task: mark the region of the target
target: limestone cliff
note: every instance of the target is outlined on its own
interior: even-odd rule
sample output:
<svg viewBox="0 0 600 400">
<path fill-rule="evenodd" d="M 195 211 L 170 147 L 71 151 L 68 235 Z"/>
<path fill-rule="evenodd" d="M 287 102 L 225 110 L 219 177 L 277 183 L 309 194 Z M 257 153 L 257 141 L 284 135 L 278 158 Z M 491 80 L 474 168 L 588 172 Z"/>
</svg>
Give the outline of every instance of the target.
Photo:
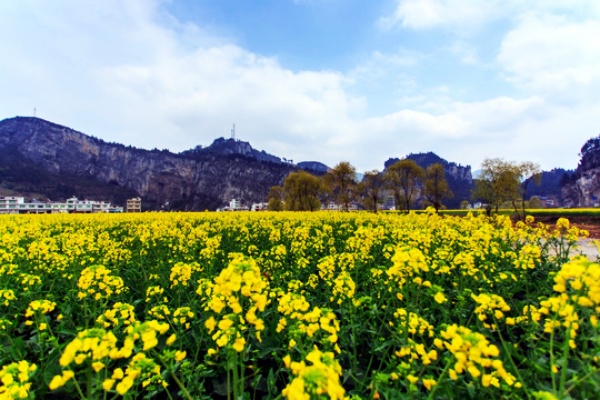
<svg viewBox="0 0 600 400">
<path fill-rule="evenodd" d="M 587 141 L 581 149 L 580 153 L 581 157 L 578 167 L 568 182 L 564 182 L 562 189 L 563 202 L 565 206 L 576 207 L 592 207 L 600 205 L 600 136 Z"/>
<path fill-rule="evenodd" d="M 15 155 L 22 168 L 25 162 L 59 182 L 78 182 L 71 185 L 74 191 L 81 190 L 85 197 L 85 186 L 78 183 L 93 181 L 100 185 L 122 189 L 119 193 L 136 194 L 142 197 L 146 209 L 167 209 L 192 210 L 215 209 L 226 204 L 233 198 L 239 199 L 246 204 L 265 201 L 270 187 L 282 183 L 284 178 L 296 168 L 288 163 L 265 161 L 240 153 L 223 154 L 217 151 L 195 151 L 193 156 L 155 150 L 149 151 L 103 141 L 66 127 L 37 118 L 17 117 L 0 121 L 0 152 Z M 118 202 L 113 193 L 101 197 Z M 11 164 L 1 166 L 6 171 L 11 169 Z M 252 152 L 245 145 L 243 151 Z M 69 196 L 83 194 L 70 192 Z"/>
</svg>

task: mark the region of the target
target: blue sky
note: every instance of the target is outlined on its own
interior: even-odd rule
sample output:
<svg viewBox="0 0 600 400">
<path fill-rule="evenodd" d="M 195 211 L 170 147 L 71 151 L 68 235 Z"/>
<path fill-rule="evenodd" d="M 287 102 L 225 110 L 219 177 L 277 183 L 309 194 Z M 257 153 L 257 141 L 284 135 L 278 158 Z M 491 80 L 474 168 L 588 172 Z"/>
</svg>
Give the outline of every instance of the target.
<svg viewBox="0 0 600 400">
<path fill-rule="evenodd" d="M 509 160 L 538 162 L 544 169 L 577 167 L 579 150 L 586 140 L 600 134 L 600 2 L 593 0 L 482 0 L 107 0 L 24 0 L 0 2 L 0 48 L 4 57 L 0 65 L 0 118 L 32 114 L 35 106 L 37 116 L 109 141 L 150 149 L 163 147 L 176 152 L 212 142 L 215 138 L 228 135 L 235 122 L 237 138 L 251 143 L 254 147 L 296 162 L 314 160 L 333 166 L 340 161 L 350 161 L 360 171 L 380 169 L 389 157 L 402 157 L 412 152 L 432 151 L 450 161 L 471 165 L 475 171 L 484 158 L 499 157 Z"/>
</svg>

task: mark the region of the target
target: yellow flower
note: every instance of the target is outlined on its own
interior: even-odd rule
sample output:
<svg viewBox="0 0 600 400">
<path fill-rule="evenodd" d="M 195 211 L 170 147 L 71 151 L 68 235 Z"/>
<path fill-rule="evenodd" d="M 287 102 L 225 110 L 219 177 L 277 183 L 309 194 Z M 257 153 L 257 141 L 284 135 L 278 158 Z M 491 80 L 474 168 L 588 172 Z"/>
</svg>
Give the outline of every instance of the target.
<svg viewBox="0 0 600 400">
<path fill-rule="evenodd" d="M 210 334 L 215 328 L 217 324 L 215 318 L 211 316 L 210 318 L 205 321 L 205 326 L 209 331 Z"/>
<path fill-rule="evenodd" d="M 227 318 L 226 318 L 219 321 L 218 326 L 219 329 L 223 331 L 227 330 L 233 325 L 233 321 L 231 319 Z"/>
<path fill-rule="evenodd" d="M 430 389 L 438 383 L 433 379 L 423 379 L 422 382 L 424 386 L 425 386 L 427 390 L 432 390 Z"/>
<path fill-rule="evenodd" d="M 65 382 L 61 375 L 58 375 L 54 376 L 49 385 L 49 389 L 51 390 L 55 390 L 60 387 L 64 386 Z M 6 382 L 2 382 L 6 384 L 8 383 Z"/>
<path fill-rule="evenodd" d="M 63 371 L 61 375 L 58 375 L 54 376 L 49 385 L 50 390 L 55 390 L 65 385 L 70 379 L 74 377 L 74 372 L 69 370 L 65 371 Z"/>
<path fill-rule="evenodd" d="M 130 376 L 128 376 L 118 383 L 116 387 L 116 391 L 121 395 L 123 395 L 128 392 L 131 387 L 132 387 L 134 382 L 134 378 Z"/>
<path fill-rule="evenodd" d="M 242 352 L 244 348 L 246 342 L 244 338 L 240 337 L 237 337 L 233 345 L 234 350 L 235 350 L 238 352 Z"/>
<path fill-rule="evenodd" d="M 113 371 L 112 378 L 113 379 L 120 380 L 123 378 L 124 374 L 123 370 L 121 368 L 117 368 Z"/>
<path fill-rule="evenodd" d="M 170 346 L 175 342 L 177 338 L 176 334 L 172 334 L 166 341 L 166 345 L 169 346 Z"/>
<path fill-rule="evenodd" d="M 102 388 L 106 391 L 110 391 L 114 385 L 115 381 L 114 379 L 105 379 L 102 384 Z"/>
<path fill-rule="evenodd" d="M 178 362 L 182 361 L 186 356 L 186 351 L 176 351 L 175 356 L 175 361 Z"/>
<path fill-rule="evenodd" d="M 95 361 L 97 362 L 92 363 L 92 367 L 96 373 L 97 372 L 98 372 L 104 368 L 105 364 L 99 361 Z"/>
<path fill-rule="evenodd" d="M 434 295 L 434 299 L 437 303 L 442 304 L 447 301 L 447 299 L 443 293 L 444 292 L 437 292 L 435 296 Z"/>
</svg>

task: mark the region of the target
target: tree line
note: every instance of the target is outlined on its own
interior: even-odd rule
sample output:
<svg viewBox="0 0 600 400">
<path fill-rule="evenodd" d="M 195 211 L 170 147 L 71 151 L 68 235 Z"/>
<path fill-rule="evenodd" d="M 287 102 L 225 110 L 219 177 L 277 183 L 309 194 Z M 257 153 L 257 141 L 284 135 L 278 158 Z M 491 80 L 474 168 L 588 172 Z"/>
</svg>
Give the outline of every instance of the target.
<svg viewBox="0 0 600 400">
<path fill-rule="evenodd" d="M 396 209 L 408 211 L 414 208 L 419 200 L 421 206 L 431 206 L 437 211 L 444 208 L 444 201 L 452 198 L 453 194 L 446 179 L 443 165 L 435 162 L 424 169 L 413 160 L 407 158 L 396 162 L 381 172 L 376 170 L 366 172 L 359 182 L 355 167 L 345 161 L 339 163 L 322 176 L 317 176 L 302 170 L 290 173 L 284 181 L 282 186 L 274 186 L 270 188 L 268 202 L 269 209 L 275 211 L 287 210 L 298 211 L 315 211 L 321 209 L 322 204 L 336 203 L 341 210 L 348 211 L 353 204 L 370 211 L 378 212 L 388 197 L 393 197 Z M 539 184 L 541 173 L 539 165 L 531 162 L 511 162 L 496 158 L 483 160 L 480 177 L 476 178 L 471 200 L 481 202 L 488 215 L 502 207 L 511 206 L 520 218 L 525 215 L 527 189 L 533 184 Z"/>
<path fill-rule="evenodd" d="M 443 208 L 443 200 L 453 196 L 446 180 L 443 166 L 437 162 L 424 169 L 410 159 L 404 159 L 397 162 L 382 172 L 375 170 L 367 172 L 363 175 L 362 180 L 358 181 L 355 167 L 348 162 L 341 162 L 322 176 L 318 177 L 305 171 L 297 171 L 289 174 L 281 186 L 275 186 L 270 189 L 269 196 L 269 210 L 315 211 L 321 209 L 321 205 L 335 202 L 343 211 L 348 211 L 352 204 L 357 204 L 363 208 L 375 212 L 379 210 L 384 202 L 387 195 L 391 193 L 395 199 L 396 208 L 408 211 L 412 208 L 419 197 L 437 210 Z"/>
</svg>

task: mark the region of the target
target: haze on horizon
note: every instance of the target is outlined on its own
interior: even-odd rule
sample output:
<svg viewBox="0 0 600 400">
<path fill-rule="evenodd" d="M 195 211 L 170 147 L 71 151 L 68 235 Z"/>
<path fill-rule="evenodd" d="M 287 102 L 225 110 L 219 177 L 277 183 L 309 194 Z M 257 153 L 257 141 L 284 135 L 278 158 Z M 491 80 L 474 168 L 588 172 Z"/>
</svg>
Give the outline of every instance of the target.
<svg viewBox="0 0 600 400">
<path fill-rule="evenodd" d="M 514 0 L 475 2 L 468 0 L 217 0 L 101 0 L 25 0 L 0 2 L 0 48 L 4 50 L 0 71 L 0 119 L 31 115 L 35 106 L 39 117 L 103 139 L 148 149 L 163 148 L 176 152 L 211 143 L 218 136 L 228 137 L 234 122 L 238 139 L 250 142 L 253 147 L 295 161 L 319 161 L 331 166 L 342 160 L 351 162 L 359 171 L 381 169 L 388 158 L 429 151 L 477 170 L 485 157 L 501 157 L 507 160 L 537 162 L 545 169 L 576 167 L 581 146 L 600 131 L 600 1 L 551 0 L 540 2 Z"/>
</svg>

